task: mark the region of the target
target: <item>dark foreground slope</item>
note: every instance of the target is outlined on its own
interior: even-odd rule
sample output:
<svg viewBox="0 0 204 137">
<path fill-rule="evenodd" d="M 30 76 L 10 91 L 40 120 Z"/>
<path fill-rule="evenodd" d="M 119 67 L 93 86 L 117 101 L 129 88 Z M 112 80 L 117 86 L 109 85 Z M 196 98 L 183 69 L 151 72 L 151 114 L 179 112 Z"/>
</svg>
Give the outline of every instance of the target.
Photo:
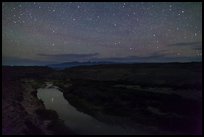
<svg viewBox="0 0 204 137">
<path fill-rule="evenodd" d="M 166 64 L 131 64 L 105 65 L 101 65 L 85 67 L 78 67 L 65 70 L 63 72 L 61 83 L 59 80 L 55 83 L 64 91 L 64 95 L 69 101 L 69 102 L 80 110 L 91 115 L 97 119 L 112 124 L 118 124 L 133 127 L 140 123 L 144 127 L 151 127 L 158 130 L 155 134 L 165 133 L 172 134 L 201 134 L 202 108 L 202 63 L 168 63 Z"/>
<path fill-rule="evenodd" d="M 2 134 L 5 135 L 42 135 L 65 134 L 73 134 L 68 128 L 64 126 L 63 122 L 58 119 L 57 113 L 51 110 L 46 110 L 44 105 L 37 97 L 37 88 L 43 87 L 43 81 L 45 80 L 47 75 L 53 72 L 51 69 L 44 67 L 2 67 Z"/>
</svg>

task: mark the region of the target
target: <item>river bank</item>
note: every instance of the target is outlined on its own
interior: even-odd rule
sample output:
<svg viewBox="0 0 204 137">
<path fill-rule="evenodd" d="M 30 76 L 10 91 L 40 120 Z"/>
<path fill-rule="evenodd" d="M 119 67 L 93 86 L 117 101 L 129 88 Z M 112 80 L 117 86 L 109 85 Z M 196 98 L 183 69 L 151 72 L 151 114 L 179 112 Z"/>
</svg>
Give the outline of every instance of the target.
<svg viewBox="0 0 204 137">
<path fill-rule="evenodd" d="M 200 74 L 202 74 L 201 64 L 187 63 L 181 64 L 172 63 L 168 64 L 145 64 L 123 65 L 102 65 L 86 67 L 79 67 L 67 69 L 63 71 L 65 75 L 60 79 L 54 81 L 55 85 L 59 87 L 63 93 L 65 98 L 78 110 L 88 114 L 100 121 L 110 124 L 121 125 L 133 127 L 138 127 L 138 124 L 142 125 L 141 131 L 146 131 L 142 133 L 145 134 L 200 134 L 202 125 L 202 79 Z"/>
<path fill-rule="evenodd" d="M 37 88 L 44 86 L 44 84 L 38 81 L 31 79 L 25 79 L 15 80 L 12 79 L 8 80 L 3 80 L 2 86 L 3 90 L 2 107 L 2 134 L 5 135 L 45 135 L 74 134 L 71 130 L 64 125 L 63 121 L 59 120 L 58 116 L 56 112 L 51 110 L 46 110 L 46 109 L 42 101 L 40 101 L 37 97 Z"/>
<path fill-rule="evenodd" d="M 140 131 L 135 134 L 196 134 L 202 129 L 199 129 L 200 125 L 201 110 L 201 101 L 195 100 L 189 98 L 185 98 L 176 94 L 169 93 L 165 93 L 153 92 L 151 87 L 151 92 L 145 88 L 137 87 L 136 89 L 126 88 L 114 86 L 115 82 L 100 81 L 90 80 L 81 80 L 72 80 L 66 83 L 59 84 L 64 96 L 77 110 L 90 115 L 96 119 L 111 125 L 118 125 L 135 129 L 140 129 Z M 71 85 L 69 88 L 61 86 L 63 85 Z M 161 88 L 159 92 L 162 92 Z"/>
</svg>

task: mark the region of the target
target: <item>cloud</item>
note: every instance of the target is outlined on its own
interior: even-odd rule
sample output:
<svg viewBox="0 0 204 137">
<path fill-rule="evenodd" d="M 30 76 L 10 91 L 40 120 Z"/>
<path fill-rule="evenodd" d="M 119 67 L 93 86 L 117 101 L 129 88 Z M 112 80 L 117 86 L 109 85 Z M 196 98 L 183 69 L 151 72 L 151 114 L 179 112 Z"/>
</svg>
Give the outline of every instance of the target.
<svg viewBox="0 0 204 137">
<path fill-rule="evenodd" d="M 74 57 L 78 58 L 89 57 L 97 56 L 100 54 L 96 53 L 84 54 L 45 54 L 41 53 L 43 54 L 40 53 L 38 54 L 37 55 L 49 57 L 69 57 L 73 58 Z"/>
<path fill-rule="evenodd" d="M 176 48 L 181 47 L 189 48 L 193 50 L 202 50 L 202 42 L 198 41 L 194 41 L 196 42 L 185 42 L 170 44 L 168 46 L 178 47 Z"/>
<path fill-rule="evenodd" d="M 187 57 L 181 56 L 179 57 L 167 55 L 161 52 L 162 51 L 158 51 L 146 56 L 133 56 L 119 57 L 101 58 L 98 57 L 99 54 L 98 53 L 86 54 L 54 54 L 56 55 L 50 54 L 38 54 L 38 55 L 46 57 L 48 57 L 48 59 L 54 61 L 54 60 L 60 62 L 68 62 L 77 61 L 81 62 L 90 61 L 99 61 L 97 62 L 103 61 L 120 62 L 180 62 L 197 61 L 202 61 L 202 57 L 193 56 Z"/>
<path fill-rule="evenodd" d="M 150 54 L 152 55 L 146 56 L 142 56 L 144 57 L 138 56 L 133 56 L 121 57 L 105 58 L 95 58 L 94 61 L 104 61 L 121 62 L 141 62 L 139 63 L 146 62 L 185 62 L 198 61 L 202 61 L 202 57 L 200 56 L 168 56 L 164 54 L 163 54 L 159 51 L 157 52 Z"/>
<path fill-rule="evenodd" d="M 198 46 L 196 45 L 202 45 L 202 42 L 198 41 L 194 42 L 183 42 L 171 44 L 168 45 L 171 46 L 196 46 L 194 45 Z"/>
<path fill-rule="evenodd" d="M 43 65 L 51 63 L 50 61 L 42 61 L 38 60 L 30 59 L 15 57 L 4 57 L 6 56 L 2 57 L 2 64 L 5 65 L 18 65 L 25 66 L 23 65 L 27 66 L 38 65 Z"/>
<path fill-rule="evenodd" d="M 200 47 L 192 47 L 192 49 L 197 50 L 202 50 L 202 46 Z"/>
<path fill-rule="evenodd" d="M 166 56 L 162 57 L 163 56 L 159 57 L 155 57 L 151 56 L 145 57 L 131 56 L 129 56 L 127 57 L 110 58 L 98 58 L 93 60 L 96 61 L 105 61 L 120 62 L 136 62 L 140 63 L 155 62 L 185 62 L 198 61 L 202 61 L 202 57 L 200 56 L 184 57 L 164 57 Z"/>
<path fill-rule="evenodd" d="M 82 54 L 43 54 L 40 53 L 36 55 L 38 55 L 44 57 L 49 60 L 62 61 L 85 61 L 85 60 L 93 58 L 99 55 L 98 53 Z"/>
</svg>

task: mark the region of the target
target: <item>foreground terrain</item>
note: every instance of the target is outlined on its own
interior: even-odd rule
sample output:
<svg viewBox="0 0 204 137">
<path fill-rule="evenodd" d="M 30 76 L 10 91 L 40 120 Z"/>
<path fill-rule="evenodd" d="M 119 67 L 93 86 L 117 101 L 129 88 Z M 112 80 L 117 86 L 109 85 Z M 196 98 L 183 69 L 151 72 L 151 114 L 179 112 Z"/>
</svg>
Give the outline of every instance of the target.
<svg viewBox="0 0 204 137">
<path fill-rule="evenodd" d="M 3 102 L 2 106 L 3 116 L 2 130 L 3 134 L 74 134 L 58 118 L 56 112 L 50 110 L 46 110 L 42 102 L 36 96 L 36 89 L 44 86 L 44 82 L 48 81 L 59 87 L 63 93 L 64 97 L 76 108 L 80 111 L 88 114 L 100 121 L 110 124 L 121 125 L 127 127 L 136 127 L 140 124 L 147 133 L 158 134 L 201 134 L 202 109 L 202 63 L 173 63 L 159 64 L 123 64 L 87 66 L 74 67 L 59 71 L 44 67 L 3 67 L 3 75 L 2 79 L 3 91 Z"/>
<path fill-rule="evenodd" d="M 3 67 L 2 74 L 2 132 L 3 135 L 42 135 L 65 134 L 74 134 L 70 129 L 65 126 L 63 122 L 59 120 L 56 112 L 51 110 L 46 110 L 44 104 L 37 97 L 37 88 L 45 86 L 43 82 L 44 80 L 44 76 L 52 71 L 50 69 L 43 67 Z"/>
</svg>

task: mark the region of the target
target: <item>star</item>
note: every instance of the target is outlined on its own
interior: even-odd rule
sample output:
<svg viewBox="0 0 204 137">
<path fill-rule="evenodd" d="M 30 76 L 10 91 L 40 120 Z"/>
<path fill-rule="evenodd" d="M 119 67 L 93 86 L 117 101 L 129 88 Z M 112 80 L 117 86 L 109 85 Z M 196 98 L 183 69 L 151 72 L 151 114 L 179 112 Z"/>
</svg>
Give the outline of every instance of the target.
<svg viewBox="0 0 204 137">
<path fill-rule="evenodd" d="M 194 36 L 197 36 L 197 33 L 194 33 Z"/>
</svg>

